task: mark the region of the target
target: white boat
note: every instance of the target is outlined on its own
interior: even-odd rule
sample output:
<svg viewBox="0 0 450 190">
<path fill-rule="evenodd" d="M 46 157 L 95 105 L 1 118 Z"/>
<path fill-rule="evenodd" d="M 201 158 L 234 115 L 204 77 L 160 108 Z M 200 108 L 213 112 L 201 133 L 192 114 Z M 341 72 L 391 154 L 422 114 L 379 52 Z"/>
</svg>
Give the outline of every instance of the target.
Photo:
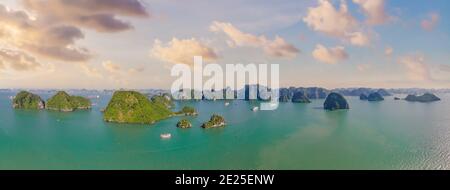
<svg viewBox="0 0 450 190">
<path fill-rule="evenodd" d="M 16 97 L 14 96 L 9 96 L 9 99 L 12 100 Z"/>
<path fill-rule="evenodd" d="M 160 137 L 163 139 L 170 139 L 171 138 L 171 134 L 169 133 L 163 133 L 165 134 L 161 134 Z"/>
<path fill-rule="evenodd" d="M 225 102 L 225 106 L 229 106 L 231 104 L 229 102 Z"/>
<path fill-rule="evenodd" d="M 252 108 L 252 112 L 253 111 L 255 112 L 259 110 L 259 107 L 256 107 L 256 106 Z"/>
</svg>

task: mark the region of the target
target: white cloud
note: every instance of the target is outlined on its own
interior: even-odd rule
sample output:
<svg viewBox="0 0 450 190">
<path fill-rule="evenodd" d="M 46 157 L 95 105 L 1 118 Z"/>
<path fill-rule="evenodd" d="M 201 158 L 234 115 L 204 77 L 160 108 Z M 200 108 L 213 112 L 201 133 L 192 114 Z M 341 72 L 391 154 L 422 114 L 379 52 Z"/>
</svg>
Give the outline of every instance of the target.
<svg viewBox="0 0 450 190">
<path fill-rule="evenodd" d="M 400 57 L 398 63 L 404 66 L 405 69 L 407 73 L 408 78 L 411 80 L 416 81 L 427 81 L 432 80 L 431 74 L 429 68 L 425 62 L 425 59 L 423 55 L 410 55 L 406 56 Z"/>
<path fill-rule="evenodd" d="M 385 1 L 383 0 L 353 0 L 353 2 L 359 5 L 362 9 L 365 15 L 368 17 L 367 22 L 368 24 L 375 25 L 382 24 L 388 21 L 390 17 L 386 14 L 385 9 Z"/>
<path fill-rule="evenodd" d="M 331 48 L 327 48 L 324 46 L 320 44 L 318 44 L 315 49 L 312 53 L 313 57 L 317 60 L 328 64 L 335 64 L 348 58 L 348 55 L 344 47 L 340 46 L 335 47 Z"/>
<path fill-rule="evenodd" d="M 354 45 L 361 46 L 365 46 L 370 43 L 370 39 L 368 35 L 362 29 L 360 25 L 356 19 L 351 15 L 348 9 L 347 5 L 345 1 L 341 1 L 339 11 L 329 0 L 318 0 L 318 6 L 308 8 L 308 13 L 303 19 L 307 26 L 316 31 L 326 34 L 326 35 L 342 39 Z"/>
<path fill-rule="evenodd" d="M 234 27 L 231 23 L 227 23 L 215 21 L 210 27 L 210 30 L 214 32 L 222 32 L 226 34 L 230 39 L 228 43 L 231 47 L 240 46 L 244 47 L 246 46 L 250 47 L 261 48 L 264 52 L 270 56 L 275 57 L 294 58 L 300 51 L 296 47 L 291 44 L 287 43 L 282 37 L 276 36 L 274 40 L 270 40 L 266 37 L 262 35 L 258 36 L 240 31 L 238 28 Z"/>
<path fill-rule="evenodd" d="M 151 55 L 163 61 L 177 64 L 178 63 L 193 65 L 194 56 L 202 56 L 204 61 L 214 61 L 218 59 L 218 56 L 214 50 L 206 45 L 200 42 L 194 38 L 188 39 L 180 39 L 174 38 L 164 46 L 161 41 L 157 40 L 156 39 L 151 50 Z"/>
<path fill-rule="evenodd" d="M 358 46 L 366 46 L 370 44 L 370 40 L 368 36 L 365 34 L 361 32 L 353 32 L 355 33 L 350 33 L 348 36 L 351 44 Z"/>
</svg>

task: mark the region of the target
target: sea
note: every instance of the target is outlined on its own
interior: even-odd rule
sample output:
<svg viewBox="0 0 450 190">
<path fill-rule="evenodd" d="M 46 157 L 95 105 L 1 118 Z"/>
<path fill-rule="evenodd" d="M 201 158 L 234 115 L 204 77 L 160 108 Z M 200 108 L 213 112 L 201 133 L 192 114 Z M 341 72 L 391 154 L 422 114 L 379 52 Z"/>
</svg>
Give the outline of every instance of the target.
<svg viewBox="0 0 450 190">
<path fill-rule="evenodd" d="M 233 100 L 227 107 L 224 100 L 210 101 L 177 101 L 174 111 L 186 105 L 195 107 L 200 114 L 196 117 L 175 117 L 150 125 L 118 124 L 104 122 L 101 110 L 105 108 L 111 97 L 111 93 L 88 94 L 94 104 L 93 109 L 68 113 L 43 110 L 17 110 L 12 108 L 10 99 L 15 93 L 2 90 L 0 94 L 0 169 L 42 169 L 59 170 L 98 169 L 103 170 L 122 169 L 145 170 L 237 169 L 304 170 L 341 169 L 380 169 L 450 169 L 450 94 L 436 94 L 443 100 L 430 103 L 416 103 L 399 100 L 389 97 L 380 102 L 361 101 L 358 97 L 346 97 L 350 106 L 350 110 L 332 111 L 323 110 L 323 100 L 314 100 L 309 104 L 280 103 L 278 109 L 271 111 L 251 111 L 261 102 L 253 101 Z M 227 122 L 226 128 L 204 129 L 199 126 L 214 114 L 221 114 Z M 176 128 L 176 123 L 184 118 L 192 122 L 193 127 L 189 129 Z M 171 139 L 161 139 L 161 134 L 171 133 Z M 51 93 L 40 93 L 44 99 L 50 98 Z M 396 95 L 402 97 L 406 95 Z"/>
</svg>

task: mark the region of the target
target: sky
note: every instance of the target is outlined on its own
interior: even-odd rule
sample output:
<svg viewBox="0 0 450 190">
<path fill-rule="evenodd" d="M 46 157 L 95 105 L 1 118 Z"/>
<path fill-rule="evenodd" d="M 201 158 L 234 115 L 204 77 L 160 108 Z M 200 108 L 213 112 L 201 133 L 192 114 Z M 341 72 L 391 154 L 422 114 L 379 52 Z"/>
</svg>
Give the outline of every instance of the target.
<svg viewBox="0 0 450 190">
<path fill-rule="evenodd" d="M 328 88 L 359 87 L 388 88 L 450 88 L 450 3 L 446 0 L 300 0 L 275 0 L 271 1 L 247 0 L 212 1 L 202 0 L 89 0 L 69 1 L 63 0 L 0 0 L 0 88 L 57 88 L 110 89 L 127 88 L 135 89 L 158 88 L 168 89 L 177 78 L 170 75 L 171 67 L 176 63 L 192 66 L 193 56 L 203 56 L 205 63 L 232 64 L 280 64 L 280 86 L 316 86 Z"/>
</svg>

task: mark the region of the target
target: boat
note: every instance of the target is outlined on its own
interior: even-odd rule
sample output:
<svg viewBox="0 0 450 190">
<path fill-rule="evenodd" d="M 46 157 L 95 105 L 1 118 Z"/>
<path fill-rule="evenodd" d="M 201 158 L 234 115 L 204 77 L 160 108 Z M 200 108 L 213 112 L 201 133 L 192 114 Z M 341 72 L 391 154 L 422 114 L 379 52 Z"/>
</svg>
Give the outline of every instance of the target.
<svg viewBox="0 0 450 190">
<path fill-rule="evenodd" d="M 259 107 L 256 107 L 256 106 L 252 108 L 252 112 L 253 111 L 255 112 L 259 110 Z"/>
<path fill-rule="evenodd" d="M 171 134 L 169 133 L 163 133 L 165 134 L 161 134 L 160 137 L 163 139 L 170 139 L 171 138 Z"/>
<path fill-rule="evenodd" d="M 231 104 L 229 102 L 225 102 L 225 106 L 229 106 Z"/>
<path fill-rule="evenodd" d="M 9 96 L 9 99 L 12 100 L 16 97 L 14 96 Z"/>
</svg>

